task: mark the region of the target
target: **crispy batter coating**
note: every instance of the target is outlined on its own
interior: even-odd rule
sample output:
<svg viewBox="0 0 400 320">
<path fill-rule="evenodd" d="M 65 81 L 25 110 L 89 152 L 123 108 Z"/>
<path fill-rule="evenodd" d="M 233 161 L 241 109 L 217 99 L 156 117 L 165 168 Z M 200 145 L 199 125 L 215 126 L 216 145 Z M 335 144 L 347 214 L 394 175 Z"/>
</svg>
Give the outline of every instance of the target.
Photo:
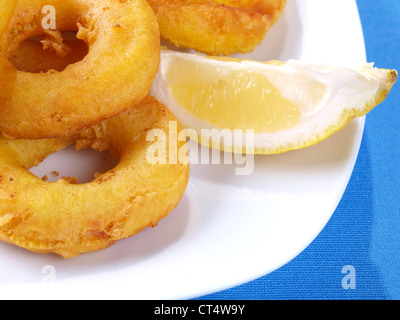
<svg viewBox="0 0 400 320">
<path fill-rule="evenodd" d="M 175 136 L 169 136 L 169 122 L 177 120 L 170 111 L 149 95 L 144 101 L 115 117 L 71 137 L 50 139 L 28 140 L 18 140 L 0 139 L 0 239 L 38 253 L 55 253 L 66 258 L 71 258 L 83 253 L 104 249 L 118 241 L 136 234 L 148 226 L 153 227 L 177 206 L 187 186 L 189 175 L 189 165 L 181 161 L 169 161 L 165 164 L 148 161 L 148 149 L 155 144 L 147 138 L 147 133 L 152 129 L 163 130 L 167 139 L 166 145 L 177 143 L 177 149 L 186 151 L 186 141 L 182 142 Z M 109 150 L 115 155 L 120 157 L 120 162 L 115 168 L 103 174 L 99 174 L 92 182 L 83 184 L 71 184 L 65 179 L 61 179 L 56 182 L 46 182 L 33 175 L 25 169 L 36 165 L 47 156 L 74 143 L 78 149 L 90 147 L 99 151 Z"/>
<path fill-rule="evenodd" d="M 72 134 L 94 125 L 119 113 L 142 100 L 148 93 L 158 68 L 160 49 L 160 38 L 158 24 L 154 13 L 146 0 L 99 0 L 95 1 L 81 0 L 12 0 L 1 2 L 0 7 L 2 18 L 0 24 L 0 132 L 9 137 L 26 139 L 55 137 Z M 89 49 L 88 54 L 82 60 L 68 66 L 61 72 L 51 71 L 44 73 L 28 73 L 16 69 L 9 60 L 23 42 L 28 39 L 41 36 L 45 37 L 43 44 L 46 48 L 55 50 L 59 56 L 68 55 L 68 48 L 60 43 L 59 32 L 76 31 L 78 38 L 85 41 Z M 42 7 L 52 5 L 56 11 L 56 30 L 43 30 L 42 22 L 46 15 L 42 13 Z"/>
<path fill-rule="evenodd" d="M 228 55 L 239 52 L 244 53 L 251 52 L 264 39 L 267 32 L 281 15 L 286 5 L 286 0 L 160 0 L 148 0 L 157 15 L 162 38 L 179 47 L 190 48 L 211 55 Z"/>
</svg>

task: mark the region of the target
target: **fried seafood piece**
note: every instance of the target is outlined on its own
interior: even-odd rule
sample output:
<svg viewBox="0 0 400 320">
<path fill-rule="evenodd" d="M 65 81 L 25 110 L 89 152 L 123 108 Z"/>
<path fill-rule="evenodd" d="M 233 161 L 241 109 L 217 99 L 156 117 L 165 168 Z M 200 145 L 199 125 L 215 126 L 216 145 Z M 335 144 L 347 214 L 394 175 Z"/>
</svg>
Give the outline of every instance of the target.
<svg viewBox="0 0 400 320">
<path fill-rule="evenodd" d="M 177 135 L 169 135 L 170 122 L 174 123 L 179 131 L 180 126 L 173 114 L 153 97 L 148 96 L 142 102 L 117 116 L 71 137 L 49 139 L 19 140 L 0 139 L 0 239 L 7 242 L 37 253 L 55 253 L 65 258 L 71 258 L 87 252 L 97 251 L 108 247 L 119 240 L 135 235 L 147 227 L 153 227 L 176 207 L 184 193 L 189 177 L 186 141 L 178 141 Z M 92 182 L 80 184 L 62 178 L 55 182 L 46 182 L 30 173 L 27 169 L 37 164 L 51 154 L 72 144 L 75 144 L 76 149 L 91 148 L 101 152 L 107 150 L 121 159 L 116 167 L 103 174 L 98 174 Z M 173 145 L 185 156 L 180 160 L 169 158 L 170 150 L 165 150 L 166 162 L 153 159 L 155 142 L 147 136 L 154 129 L 164 134 L 166 147 Z"/>
<path fill-rule="evenodd" d="M 92 126 L 120 113 L 143 99 L 148 93 L 158 69 L 160 52 L 160 35 L 155 13 L 145 0 L 99 0 L 95 1 L 81 0 L 1 0 L 0 5 L 1 18 L 0 26 L 0 133 L 10 138 L 27 139 L 50 138 L 72 134 Z M 26 40 L 42 37 L 43 49 L 55 52 L 61 58 L 68 57 L 72 49 L 62 39 L 63 32 L 76 32 L 77 38 L 84 41 L 88 48 L 88 54 L 81 60 L 69 65 L 61 71 L 53 70 L 46 72 L 32 73 L 17 69 L 12 63 L 15 53 Z M 42 21 L 46 21 L 47 13 L 42 9 L 48 6 L 53 7 L 56 13 L 56 29 L 47 29 Z M 19 65 L 24 65 L 20 60 Z"/>
<path fill-rule="evenodd" d="M 162 38 L 179 47 L 188 48 L 211 55 L 229 55 L 235 53 L 246 53 L 250 52 L 264 39 L 267 32 L 275 23 L 283 12 L 286 5 L 286 0 L 161 0 L 147 0 L 156 12 Z"/>
</svg>

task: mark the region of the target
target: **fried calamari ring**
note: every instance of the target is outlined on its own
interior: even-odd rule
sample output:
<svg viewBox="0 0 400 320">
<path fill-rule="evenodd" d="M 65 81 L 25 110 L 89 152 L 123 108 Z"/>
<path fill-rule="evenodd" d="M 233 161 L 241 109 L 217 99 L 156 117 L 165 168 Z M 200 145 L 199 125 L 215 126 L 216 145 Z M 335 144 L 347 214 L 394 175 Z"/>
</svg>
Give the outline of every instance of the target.
<svg viewBox="0 0 400 320">
<path fill-rule="evenodd" d="M 176 143 L 177 149 L 186 154 L 186 142 L 180 142 L 175 135 L 169 136 L 169 122 L 177 120 L 169 110 L 149 95 L 138 105 L 104 122 L 82 132 L 73 138 L 74 142 L 67 138 L 28 140 L 16 140 L 0 139 L 0 239 L 37 253 L 55 253 L 66 258 L 74 257 L 82 253 L 104 249 L 119 240 L 136 234 L 148 226 L 154 226 L 174 209 L 180 200 L 187 186 L 190 166 L 183 161 L 168 161 L 169 150 L 166 150 L 167 164 L 150 162 L 149 151 L 154 144 L 147 137 L 147 133 L 153 128 L 165 132 L 166 146 Z M 55 182 L 46 182 L 33 175 L 25 169 L 36 165 L 50 154 L 75 142 L 77 149 L 89 147 L 99 151 L 110 150 L 113 155 L 120 156 L 120 161 L 115 168 L 96 177 L 92 182 L 81 184 L 72 184 L 62 179 Z"/>
<path fill-rule="evenodd" d="M 157 15 L 162 38 L 179 47 L 190 48 L 211 55 L 228 55 L 239 52 L 244 53 L 251 52 L 265 37 L 266 33 L 281 15 L 286 5 L 286 0 L 247 0 L 243 1 L 233 0 L 148 0 Z"/>
<path fill-rule="evenodd" d="M 139 102 L 147 95 L 156 74 L 159 62 L 160 39 L 158 26 L 154 12 L 145 0 L 99 0 L 95 1 L 81 0 L 33 0 L 29 1 L 11 0 L 1 3 L 4 18 L 0 24 L 1 47 L 0 54 L 0 133 L 13 138 L 45 138 L 73 134 L 111 117 Z M 78 38 L 85 41 L 89 48 L 89 52 L 83 60 L 70 65 L 60 72 L 50 71 L 46 73 L 28 73 L 15 69 L 9 59 L 23 41 L 44 35 L 47 39 L 47 45 L 57 44 L 57 34 L 65 31 L 76 31 Z M 56 11 L 56 30 L 43 30 L 42 22 L 46 15 L 42 13 L 43 6 L 52 5 Z M 66 46 L 53 47 L 60 54 L 67 54 Z"/>
</svg>

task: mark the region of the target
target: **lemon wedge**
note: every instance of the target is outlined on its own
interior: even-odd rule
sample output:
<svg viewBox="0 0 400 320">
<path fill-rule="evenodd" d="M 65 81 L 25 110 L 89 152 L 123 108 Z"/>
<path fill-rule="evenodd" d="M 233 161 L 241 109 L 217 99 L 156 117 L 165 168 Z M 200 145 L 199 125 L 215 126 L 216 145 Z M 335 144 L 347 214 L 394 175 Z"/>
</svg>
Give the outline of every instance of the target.
<svg viewBox="0 0 400 320">
<path fill-rule="evenodd" d="M 375 68 L 371 62 L 355 66 L 343 66 L 327 64 L 315 64 L 297 60 L 261 62 L 229 58 L 213 57 L 196 54 L 178 52 L 164 49 L 161 53 L 160 67 L 150 93 L 169 108 L 175 115 L 183 127 L 192 131 L 190 138 L 201 144 L 227 151 L 260 154 L 280 153 L 313 145 L 329 137 L 346 126 L 353 118 L 363 116 L 385 99 L 397 79 L 397 72 L 393 70 Z M 222 132 L 244 132 L 240 139 L 222 139 L 216 144 L 212 143 L 213 136 Z"/>
</svg>

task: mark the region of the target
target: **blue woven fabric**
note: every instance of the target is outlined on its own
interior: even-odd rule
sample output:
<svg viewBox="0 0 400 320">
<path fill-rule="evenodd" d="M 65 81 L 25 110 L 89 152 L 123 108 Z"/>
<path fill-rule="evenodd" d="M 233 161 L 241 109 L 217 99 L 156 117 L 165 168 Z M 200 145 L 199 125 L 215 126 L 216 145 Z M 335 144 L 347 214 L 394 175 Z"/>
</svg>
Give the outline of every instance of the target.
<svg viewBox="0 0 400 320">
<path fill-rule="evenodd" d="M 398 83 L 384 102 L 368 114 L 361 149 L 352 176 L 343 197 L 331 219 L 317 238 L 297 257 L 281 268 L 256 280 L 224 291 L 201 297 L 199 299 L 340 299 L 400 299 L 400 118 L 400 87 Z M 400 0 L 357 0 L 364 32 L 368 61 L 375 62 L 376 67 L 400 70 Z M 356 287 L 347 289 L 343 282 L 346 273 L 342 273 L 342 268 L 347 265 L 354 266 Z"/>
</svg>

